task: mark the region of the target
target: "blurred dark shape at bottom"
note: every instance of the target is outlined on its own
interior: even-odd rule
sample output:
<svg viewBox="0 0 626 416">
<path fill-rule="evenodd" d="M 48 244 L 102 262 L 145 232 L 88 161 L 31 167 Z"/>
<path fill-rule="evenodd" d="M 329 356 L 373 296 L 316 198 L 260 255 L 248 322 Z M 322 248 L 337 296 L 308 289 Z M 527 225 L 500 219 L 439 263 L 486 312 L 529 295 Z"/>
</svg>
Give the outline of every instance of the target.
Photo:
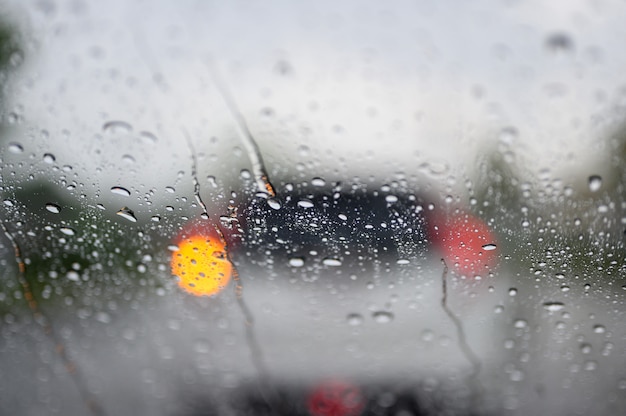
<svg viewBox="0 0 626 416">
<path fill-rule="evenodd" d="M 436 415 L 465 416 L 493 415 L 493 413 L 477 412 L 468 408 L 466 398 L 455 397 L 437 391 L 433 391 L 422 384 L 411 385 L 390 383 L 386 384 L 365 384 L 361 385 L 338 379 L 329 379 L 309 386 L 297 385 L 288 385 L 274 386 L 271 397 L 264 393 L 254 384 L 233 390 L 230 395 L 220 395 L 219 399 L 208 399 L 200 394 L 190 397 L 183 410 L 175 415 L 180 416 L 210 416 L 223 414 L 249 416 L 364 416 L 368 415 L 385 416 L 432 416 Z"/>
</svg>

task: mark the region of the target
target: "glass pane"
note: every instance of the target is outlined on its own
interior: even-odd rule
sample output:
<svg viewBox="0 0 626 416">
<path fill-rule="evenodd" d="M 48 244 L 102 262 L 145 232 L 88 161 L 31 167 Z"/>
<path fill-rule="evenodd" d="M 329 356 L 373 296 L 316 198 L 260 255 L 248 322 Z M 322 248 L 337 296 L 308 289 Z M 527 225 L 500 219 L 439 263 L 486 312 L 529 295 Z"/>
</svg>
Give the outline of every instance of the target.
<svg viewBox="0 0 626 416">
<path fill-rule="evenodd" d="M 626 170 L 626 51 L 626 5 L 616 2 L 344 2 L 42 1 L 26 2 L 0 1 L 0 188 L 2 196 L 0 248 L 1 414 L 289 415 L 334 416 L 381 415 L 622 414 L 626 412 L 625 290 Z"/>
</svg>

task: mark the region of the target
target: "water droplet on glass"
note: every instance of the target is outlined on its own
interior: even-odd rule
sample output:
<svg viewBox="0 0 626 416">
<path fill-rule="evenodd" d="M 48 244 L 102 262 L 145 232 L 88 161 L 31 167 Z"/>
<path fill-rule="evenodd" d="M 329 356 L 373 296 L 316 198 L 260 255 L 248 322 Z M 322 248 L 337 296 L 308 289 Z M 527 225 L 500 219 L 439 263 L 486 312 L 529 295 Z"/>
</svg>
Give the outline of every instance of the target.
<svg viewBox="0 0 626 416">
<path fill-rule="evenodd" d="M 324 258 L 322 262 L 324 265 L 334 267 L 338 267 L 342 265 L 342 264 L 341 260 L 334 258 Z"/>
<path fill-rule="evenodd" d="M 552 52 L 556 54 L 566 53 L 572 50 L 574 45 L 572 40 L 567 34 L 563 33 L 556 33 L 549 36 L 546 41 L 547 48 Z"/>
<path fill-rule="evenodd" d="M 304 258 L 300 257 L 294 257 L 289 259 L 289 265 L 292 267 L 300 267 L 304 266 L 305 261 Z"/>
<path fill-rule="evenodd" d="M 516 139 L 518 135 L 518 132 L 516 128 L 512 127 L 507 127 L 502 129 L 499 135 L 499 140 L 504 144 L 509 145 L 513 144 Z"/>
<path fill-rule="evenodd" d="M 410 264 L 410 261 L 407 259 L 398 259 L 396 263 L 399 265 L 405 265 Z"/>
<path fill-rule="evenodd" d="M 338 214 L 338 218 L 339 218 L 344 221 L 346 221 L 348 219 L 347 215 L 343 214 Z"/>
<path fill-rule="evenodd" d="M 565 305 L 561 302 L 545 302 L 543 305 L 544 309 L 548 310 L 550 312 L 557 312 L 563 310 L 564 306 Z"/>
<path fill-rule="evenodd" d="M 11 207 L 14 206 L 14 205 L 13 201 L 9 200 L 10 199 L 5 199 L 3 202 L 5 206 Z"/>
<path fill-rule="evenodd" d="M 486 251 L 492 251 L 496 249 L 498 247 L 494 244 L 486 244 L 481 247 Z"/>
<path fill-rule="evenodd" d="M 327 182 L 323 179 L 318 177 L 317 178 L 313 178 L 310 183 L 314 186 L 321 187 L 325 185 L 326 183 Z"/>
<path fill-rule="evenodd" d="M 132 155 L 126 154 L 122 156 L 122 159 L 125 163 L 132 164 L 136 162 L 135 158 Z"/>
<path fill-rule="evenodd" d="M 299 201 L 298 202 L 298 206 L 302 207 L 303 208 L 311 208 L 314 206 L 313 202 L 309 200 L 304 199 Z"/>
<path fill-rule="evenodd" d="M 75 231 L 71 228 L 67 227 L 61 227 L 59 230 L 64 234 L 70 236 L 71 236 L 75 235 Z"/>
<path fill-rule="evenodd" d="M 429 329 L 425 329 L 427 330 L 422 331 L 421 335 L 421 339 L 426 342 L 430 342 L 434 340 L 435 336 L 433 331 Z"/>
<path fill-rule="evenodd" d="M 598 324 L 596 325 L 594 325 L 593 329 L 594 333 L 601 334 L 605 333 L 606 331 L 606 327 L 602 325 Z"/>
<path fill-rule="evenodd" d="M 67 279 L 73 281 L 79 281 L 80 279 L 80 274 L 75 271 L 69 271 L 66 275 Z"/>
<path fill-rule="evenodd" d="M 434 176 L 438 176 L 446 174 L 450 168 L 446 162 L 437 160 L 438 161 L 431 161 L 423 163 L 419 166 L 420 170 L 424 171 L 429 174 Z"/>
<path fill-rule="evenodd" d="M 391 312 L 385 311 L 377 311 L 372 314 L 372 316 L 375 322 L 380 323 L 387 323 L 391 322 L 394 318 L 394 316 Z"/>
<path fill-rule="evenodd" d="M 170 186 L 166 186 L 168 187 L 165 187 L 165 191 L 169 193 L 175 193 L 175 188 Z"/>
<path fill-rule="evenodd" d="M 60 213 L 61 209 L 62 208 L 58 205 L 53 203 L 47 203 L 45 207 L 49 212 L 57 214 Z"/>
<path fill-rule="evenodd" d="M 516 296 L 517 294 L 517 289 L 515 288 L 510 288 L 508 293 L 509 293 L 510 296 Z"/>
<path fill-rule="evenodd" d="M 595 175 L 591 175 L 588 180 L 589 190 L 592 192 L 596 192 L 601 189 L 602 184 L 602 180 L 601 176 Z"/>
<path fill-rule="evenodd" d="M 53 154 L 49 153 L 46 153 L 43 155 L 43 159 L 45 163 L 51 164 L 55 162 L 56 160 L 55 156 Z"/>
<path fill-rule="evenodd" d="M 303 145 L 298 148 L 298 152 L 300 156 L 305 157 L 309 155 L 310 149 L 308 146 L 304 145 Z"/>
<path fill-rule="evenodd" d="M 133 211 L 127 207 L 123 207 L 123 208 L 119 210 L 116 214 L 132 222 L 137 222 L 137 218 L 135 216 Z"/>
<path fill-rule="evenodd" d="M 584 370 L 587 371 L 592 371 L 596 370 L 597 366 L 598 366 L 597 362 L 593 360 L 589 360 L 584 363 Z"/>
<path fill-rule="evenodd" d="M 514 327 L 517 328 L 521 329 L 522 328 L 526 328 L 527 326 L 527 321 L 526 321 L 522 319 L 519 319 L 514 322 Z"/>
<path fill-rule="evenodd" d="M 146 143 L 153 144 L 157 142 L 157 137 L 153 134 L 149 132 L 143 131 L 139 133 L 139 135 L 143 142 Z"/>
<path fill-rule="evenodd" d="M 590 344 L 586 343 L 582 343 L 581 345 L 580 343 L 580 349 L 583 354 L 590 354 L 592 350 L 592 346 Z"/>
<path fill-rule="evenodd" d="M 270 198 L 266 200 L 269 207 L 275 210 L 280 210 L 281 208 L 281 204 L 277 199 L 273 198 Z"/>
<path fill-rule="evenodd" d="M 128 197 L 131 195 L 131 192 L 128 190 L 122 187 L 118 186 L 115 186 L 111 188 L 111 192 L 114 194 L 123 196 Z"/>
<path fill-rule="evenodd" d="M 8 150 L 12 153 L 17 154 L 22 153 L 24 150 L 23 146 L 21 144 L 17 143 L 10 143 L 8 146 Z"/>
<path fill-rule="evenodd" d="M 110 134 L 126 134 L 132 132 L 132 127 L 129 123 L 122 121 L 107 121 L 103 126 L 103 132 Z"/>
<path fill-rule="evenodd" d="M 362 315 L 356 313 L 352 313 L 352 314 L 347 315 L 347 320 L 348 324 L 353 326 L 357 326 L 362 324 L 364 319 Z"/>
</svg>

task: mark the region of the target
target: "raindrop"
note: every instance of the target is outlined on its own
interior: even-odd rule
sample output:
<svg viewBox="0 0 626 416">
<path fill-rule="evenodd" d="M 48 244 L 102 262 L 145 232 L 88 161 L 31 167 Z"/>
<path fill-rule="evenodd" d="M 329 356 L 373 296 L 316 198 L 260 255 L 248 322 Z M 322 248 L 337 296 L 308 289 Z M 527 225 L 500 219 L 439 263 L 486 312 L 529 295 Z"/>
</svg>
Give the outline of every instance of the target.
<svg viewBox="0 0 626 416">
<path fill-rule="evenodd" d="M 364 319 L 362 315 L 356 313 L 352 313 L 348 315 L 347 316 L 347 320 L 348 324 L 353 326 L 357 326 L 362 324 Z"/>
<path fill-rule="evenodd" d="M 522 319 L 519 319 L 514 322 L 514 327 L 517 328 L 526 328 L 528 324 L 526 323 L 528 322 Z"/>
<path fill-rule="evenodd" d="M 550 312 L 557 312 L 563 310 L 564 306 L 565 305 L 561 302 L 545 302 L 543 305 L 544 309 L 548 310 Z"/>
<path fill-rule="evenodd" d="M 396 263 L 399 265 L 405 265 L 410 264 L 410 261 L 407 259 L 398 259 Z"/>
<path fill-rule="evenodd" d="M 305 145 L 301 145 L 298 149 L 299 156 L 306 157 L 309 155 L 310 149 L 309 147 Z"/>
<path fill-rule="evenodd" d="M 602 184 L 602 180 L 601 176 L 597 175 L 593 175 L 588 178 L 589 191 L 593 192 L 597 192 L 601 188 Z"/>
<path fill-rule="evenodd" d="M 289 259 L 289 265 L 292 267 L 300 267 L 304 266 L 305 261 L 304 258 L 300 257 L 294 257 Z"/>
<path fill-rule="evenodd" d="M 70 236 L 71 236 L 75 235 L 75 231 L 71 228 L 67 227 L 61 227 L 60 230 L 63 234 Z"/>
<path fill-rule="evenodd" d="M 394 316 L 391 312 L 385 311 L 377 311 L 372 314 L 372 316 L 375 322 L 380 323 L 388 323 L 394 320 Z"/>
<path fill-rule="evenodd" d="M 55 156 L 53 154 L 49 153 L 46 153 L 43 155 L 43 159 L 45 163 L 51 164 L 55 162 L 56 160 Z"/>
<path fill-rule="evenodd" d="M 446 162 L 437 160 L 438 161 L 431 161 L 423 163 L 419 166 L 420 170 L 424 171 L 429 174 L 434 176 L 438 176 L 446 174 L 450 168 Z"/>
<path fill-rule="evenodd" d="M 593 329 L 594 333 L 601 334 L 605 333 L 606 331 L 606 327 L 600 324 L 596 324 L 598 325 L 594 325 Z"/>
<path fill-rule="evenodd" d="M 71 270 L 73 271 L 69 271 L 66 275 L 67 279 L 73 281 L 78 281 L 80 280 L 80 276 L 78 272 Z"/>
<path fill-rule="evenodd" d="M 6 198 L 3 202 L 5 206 L 11 207 L 15 205 L 14 204 L 11 200 L 7 199 Z"/>
<path fill-rule="evenodd" d="M 11 153 L 18 154 L 23 152 L 24 150 L 23 146 L 21 144 L 17 143 L 10 143 L 8 147 L 8 149 Z"/>
<path fill-rule="evenodd" d="M 53 203 L 47 203 L 45 207 L 49 212 L 57 214 L 60 213 L 61 209 L 62 208 L 58 205 Z"/>
<path fill-rule="evenodd" d="M 132 155 L 126 154 L 122 156 L 122 159 L 125 163 L 132 164 L 136 162 L 135 158 Z"/>
<path fill-rule="evenodd" d="M 128 197 L 131 195 L 131 192 L 125 188 L 119 186 L 115 186 L 111 188 L 111 192 L 117 195 Z"/>
<path fill-rule="evenodd" d="M 175 188 L 170 186 L 166 186 L 168 187 L 165 187 L 165 191 L 169 193 L 175 193 Z"/>
<path fill-rule="evenodd" d="M 143 142 L 151 144 L 153 144 L 157 142 L 157 137 L 153 134 L 149 132 L 143 131 L 139 133 L 139 135 Z"/>
<path fill-rule="evenodd" d="M 119 210 L 116 214 L 132 222 L 137 222 L 137 218 L 135 216 L 133 211 L 127 207 L 123 207 L 123 208 Z"/>
<path fill-rule="evenodd" d="M 129 123 L 122 121 L 107 121 L 103 126 L 103 132 L 110 134 L 126 134 L 132 132 L 132 127 Z"/>
<path fill-rule="evenodd" d="M 494 244 L 486 244 L 481 247 L 486 251 L 492 251 L 496 249 L 498 247 Z"/>
<path fill-rule="evenodd" d="M 311 184 L 314 186 L 321 187 L 325 185 L 326 183 L 327 182 L 323 179 L 318 177 L 312 179 Z"/>
<path fill-rule="evenodd" d="M 267 203 L 270 207 L 271 208 L 275 210 L 280 210 L 281 208 L 281 204 L 277 199 L 273 198 L 269 198 L 268 200 L 267 198 Z"/>
<path fill-rule="evenodd" d="M 349 218 L 344 214 L 338 214 L 338 218 L 339 218 L 344 221 L 345 221 Z"/>
<path fill-rule="evenodd" d="M 421 335 L 421 339 L 426 342 L 430 342 L 434 340 L 435 336 L 433 331 L 429 329 L 425 329 L 427 330 L 422 331 Z"/>
<path fill-rule="evenodd" d="M 155 222 L 159 222 L 161 221 L 161 217 L 157 215 L 151 217 L 151 221 Z"/>
<path fill-rule="evenodd" d="M 568 52 L 572 50 L 574 45 L 572 40 L 567 34 L 563 33 L 556 33 L 549 36 L 546 41 L 546 44 L 549 50 L 555 54 Z"/>
<path fill-rule="evenodd" d="M 324 258 L 322 262 L 324 265 L 334 267 L 338 267 L 342 265 L 342 261 L 338 259 L 334 258 Z"/>
<path fill-rule="evenodd" d="M 596 370 L 597 366 L 598 366 L 597 362 L 593 360 L 590 360 L 585 362 L 584 367 L 585 371 L 592 371 Z"/>
<path fill-rule="evenodd" d="M 508 293 L 509 293 L 510 296 L 516 296 L 518 291 L 517 290 L 516 288 L 510 288 Z"/>
<path fill-rule="evenodd" d="M 513 143 L 516 139 L 518 135 L 517 129 L 513 127 L 507 127 L 502 129 L 499 135 L 499 140 L 503 143 L 507 145 L 509 145 Z"/>
<path fill-rule="evenodd" d="M 304 199 L 299 201 L 298 202 L 298 206 L 302 207 L 303 208 L 311 208 L 314 206 L 313 202 L 309 200 Z"/>
<path fill-rule="evenodd" d="M 387 195 L 385 198 L 386 202 L 390 203 L 394 203 L 398 201 L 398 197 L 394 195 Z"/>
</svg>

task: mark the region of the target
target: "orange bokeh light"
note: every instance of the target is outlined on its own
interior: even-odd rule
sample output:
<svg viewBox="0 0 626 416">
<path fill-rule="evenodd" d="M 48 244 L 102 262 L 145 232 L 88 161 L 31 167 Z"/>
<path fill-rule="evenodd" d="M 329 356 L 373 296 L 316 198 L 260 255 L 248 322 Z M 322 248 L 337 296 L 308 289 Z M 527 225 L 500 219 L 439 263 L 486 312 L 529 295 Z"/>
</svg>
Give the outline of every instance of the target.
<svg viewBox="0 0 626 416">
<path fill-rule="evenodd" d="M 233 266 L 226 256 L 226 247 L 222 240 L 214 233 L 197 231 L 188 235 L 183 235 L 178 242 L 178 250 L 173 253 L 171 259 L 171 266 L 172 274 L 178 277 L 178 285 L 187 292 L 196 296 L 209 296 L 219 293 L 228 285 L 233 273 Z"/>
</svg>

